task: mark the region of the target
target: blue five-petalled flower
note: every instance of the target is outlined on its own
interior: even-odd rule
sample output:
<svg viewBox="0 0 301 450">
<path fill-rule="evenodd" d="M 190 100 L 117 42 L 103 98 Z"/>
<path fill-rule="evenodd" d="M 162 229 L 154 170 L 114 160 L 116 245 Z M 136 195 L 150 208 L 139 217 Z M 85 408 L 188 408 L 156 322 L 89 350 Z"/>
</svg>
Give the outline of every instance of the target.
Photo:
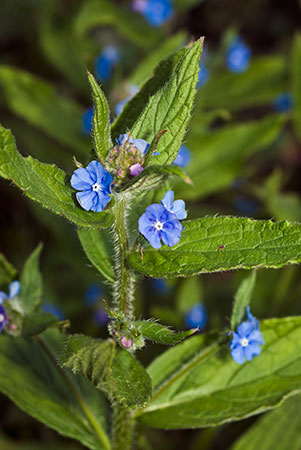
<svg viewBox="0 0 301 450">
<path fill-rule="evenodd" d="M 77 192 L 76 197 L 81 207 L 87 211 L 101 212 L 111 199 L 110 195 L 111 191 L 111 185 L 113 181 L 113 178 L 109 172 L 97 161 L 93 161 L 85 168 L 80 168 L 74 171 L 70 181 L 73 188 L 81 192 Z"/>
<path fill-rule="evenodd" d="M 149 24 L 155 27 L 160 27 L 173 16 L 173 6 L 171 0 L 133 0 L 133 9 L 141 13 L 145 17 Z"/>
<path fill-rule="evenodd" d="M 237 332 L 233 332 L 233 337 L 231 343 L 230 342 L 231 355 L 234 361 L 239 364 L 243 364 L 246 360 L 250 361 L 261 353 L 261 345 L 264 345 L 264 340 L 259 328 L 259 321 L 251 314 L 249 306 L 247 309 L 247 321 L 242 322 L 237 328 Z"/>
<path fill-rule="evenodd" d="M 8 296 L 5 292 L 1 291 L 0 292 L 0 331 L 1 333 L 4 327 L 7 323 L 8 322 L 5 307 L 4 309 L 3 302 L 6 300 L 12 300 L 19 294 L 21 289 L 21 285 L 19 281 L 13 281 L 9 286 L 9 292 Z"/>
<path fill-rule="evenodd" d="M 138 223 L 140 232 L 149 242 L 153 248 L 158 249 L 162 246 L 161 241 L 169 247 L 176 245 L 179 241 L 181 237 L 181 234 L 184 228 L 179 221 L 180 216 L 182 218 L 186 217 L 185 204 L 184 202 L 179 203 L 173 202 L 174 194 L 172 191 L 168 191 L 160 204 L 153 204 L 146 208 L 145 212 L 139 219 Z"/>
<path fill-rule="evenodd" d="M 251 56 L 251 52 L 250 48 L 246 45 L 242 39 L 238 37 L 232 43 L 229 47 L 227 53 L 226 60 L 227 68 L 232 72 L 236 73 L 240 73 L 245 72 L 248 68 L 250 61 Z"/>
</svg>

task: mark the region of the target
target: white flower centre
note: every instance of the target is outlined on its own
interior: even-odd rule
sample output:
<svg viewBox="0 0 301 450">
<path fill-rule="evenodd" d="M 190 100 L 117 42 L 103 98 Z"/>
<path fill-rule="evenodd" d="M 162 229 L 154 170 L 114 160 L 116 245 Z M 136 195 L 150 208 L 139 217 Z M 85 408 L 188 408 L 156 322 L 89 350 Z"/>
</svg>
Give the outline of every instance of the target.
<svg viewBox="0 0 301 450">
<path fill-rule="evenodd" d="M 96 183 L 92 186 L 92 190 L 95 191 L 101 191 L 102 189 L 102 187 L 97 183 Z"/>
<path fill-rule="evenodd" d="M 155 228 L 157 228 L 155 229 L 159 231 L 163 229 L 163 223 L 162 223 L 159 221 L 157 221 L 154 225 Z"/>
<path fill-rule="evenodd" d="M 2 314 L 0 314 L 0 323 L 4 322 L 5 318 L 6 317 Z"/>
<path fill-rule="evenodd" d="M 241 346 L 243 347 L 247 347 L 249 344 L 249 340 L 246 338 L 241 338 L 240 341 Z"/>
</svg>

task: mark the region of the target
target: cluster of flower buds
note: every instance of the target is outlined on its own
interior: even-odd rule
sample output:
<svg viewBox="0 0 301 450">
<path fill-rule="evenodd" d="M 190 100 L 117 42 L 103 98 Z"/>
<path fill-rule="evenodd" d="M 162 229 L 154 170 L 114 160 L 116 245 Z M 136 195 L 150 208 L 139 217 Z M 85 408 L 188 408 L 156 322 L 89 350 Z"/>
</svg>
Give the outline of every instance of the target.
<svg viewBox="0 0 301 450">
<path fill-rule="evenodd" d="M 106 166 L 114 178 L 114 182 L 117 187 L 128 181 L 132 178 L 138 175 L 143 171 L 143 167 L 145 156 L 149 146 L 146 141 L 139 139 L 134 139 L 128 134 L 120 136 L 117 140 L 117 145 L 112 148 L 109 152 L 106 161 Z"/>
<path fill-rule="evenodd" d="M 121 347 L 126 349 L 136 351 L 134 350 L 141 349 L 145 344 L 145 340 L 139 329 L 135 324 L 135 322 L 130 321 L 122 312 L 115 310 L 107 310 L 108 314 L 111 320 L 108 326 L 108 330 L 111 336 L 118 342 Z"/>
</svg>

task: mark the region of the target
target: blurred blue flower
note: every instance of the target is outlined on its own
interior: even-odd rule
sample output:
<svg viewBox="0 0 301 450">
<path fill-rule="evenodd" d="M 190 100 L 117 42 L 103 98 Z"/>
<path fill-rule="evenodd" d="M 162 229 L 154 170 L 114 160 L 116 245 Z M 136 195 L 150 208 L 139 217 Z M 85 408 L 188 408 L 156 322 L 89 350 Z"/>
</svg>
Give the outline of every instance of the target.
<svg viewBox="0 0 301 450">
<path fill-rule="evenodd" d="M 167 21 L 171 19 L 173 15 L 173 6 L 171 0 L 134 0 L 132 4 L 133 5 L 133 9 L 141 13 L 145 17 L 149 24 L 155 27 L 159 27 L 163 25 Z"/>
<path fill-rule="evenodd" d="M 85 168 L 79 168 L 74 171 L 70 181 L 73 188 L 79 191 L 76 195 L 76 197 L 81 207 L 87 211 L 101 212 L 110 200 L 111 186 L 113 179 L 110 173 L 97 161 L 93 161 Z"/>
<path fill-rule="evenodd" d="M 184 145 L 182 145 L 179 150 L 177 155 L 174 161 L 173 160 L 173 165 L 176 165 L 182 168 L 185 168 L 190 162 L 192 158 L 191 152 L 188 147 L 187 147 Z"/>
<path fill-rule="evenodd" d="M 53 314 L 55 316 L 61 321 L 65 319 L 65 316 L 63 311 L 61 307 L 55 304 L 51 303 L 44 302 L 41 307 L 42 309 L 42 311 Z"/>
<path fill-rule="evenodd" d="M 1 291 L 0 292 L 0 305 L 6 300 L 12 300 L 20 293 L 21 289 L 21 285 L 19 281 L 14 281 L 10 283 L 9 288 L 9 292 L 8 296 L 5 292 Z"/>
<path fill-rule="evenodd" d="M 248 68 L 250 62 L 251 54 L 251 50 L 244 42 L 241 38 L 236 38 L 229 47 L 227 52 L 226 59 L 227 68 L 232 72 L 236 73 L 240 73 L 245 72 Z"/>
<path fill-rule="evenodd" d="M 249 216 L 253 216 L 257 213 L 259 208 L 259 204 L 257 202 L 253 201 L 242 195 L 239 195 L 234 198 L 234 206 L 237 212 Z"/>
<path fill-rule="evenodd" d="M 95 69 L 97 78 L 103 82 L 107 81 L 111 78 L 113 69 L 121 57 L 117 48 L 113 46 L 106 46 L 100 54 L 95 61 Z"/>
<path fill-rule="evenodd" d="M 292 94 L 288 92 L 284 92 L 276 97 L 273 102 L 274 109 L 279 112 L 285 112 L 291 110 L 293 106 L 293 98 Z"/>
<path fill-rule="evenodd" d="M 166 281 L 166 280 L 158 278 L 159 279 L 152 279 L 151 281 L 151 285 L 154 291 L 159 294 L 166 294 L 170 291 L 170 287 Z"/>
<path fill-rule="evenodd" d="M 259 321 L 251 314 L 249 306 L 247 308 L 247 321 L 242 322 L 237 328 L 237 332 L 233 332 L 233 338 L 230 344 L 231 354 L 233 360 L 239 364 L 243 364 L 246 360 L 250 361 L 261 353 L 261 345 L 264 345 L 264 340 L 259 328 Z"/>
<path fill-rule="evenodd" d="M 175 214 L 169 212 L 163 205 L 157 204 L 153 204 L 147 207 L 145 212 L 139 219 L 139 231 L 149 242 L 153 248 L 158 249 L 161 247 L 161 240 L 169 247 L 176 245 L 180 240 L 182 231 L 184 228 L 180 223 Z"/>
<path fill-rule="evenodd" d="M 125 105 L 136 95 L 139 90 L 139 88 L 138 87 L 134 85 L 130 85 L 128 91 L 129 95 L 123 100 L 119 101 L 115 106 L 115 113 L 117 117 L 122 111 Z"/>
<path fill-rule="evenodd" d="M 4 305 L 0 305 L 0 333 L 1 333 L 4 327 L 7 323 L 8 322 L 6 312 L 4 307 L 2 306 Z"/>
<path fill-rule="evenodd" d="M 104 308 L 100 308 L 96 310 L 95 310 L 93 314 L 93 318 L 96 325 L 101 326 L 105 326 L 109 321 L 110 320 L 108 315 Z"/>
<path fill-rule="evenodd" d="M 92 107 L 88 109 L 87 109 L 83 115 L 82 118 L 82 130 L 84 134 L 90 134 L 92 130 L 93 125 L 92 121 L 94 112 L 94 108 Z"/>
<path fill-rule="evenodd" d="M 144 140 L 142 139 L 136 139 L 132 138 L 129 134 L 121 134 L 116 140 L 119 146 L 121 146 L 125 143 L 127 142 L 128 144 L 136 146 L 140 152 L 144 155 L 146 154 L 150 146 L 150 144 Z"/>
<path fill-rule="evenodd" d="M 96 283 L 92 283 L 94 284 L 89 285 L 85 293 L 84 299 L 85 303 L 89 306 L 92 306 L 97 302 L 104 296 L 104 291 L 101 285 Z"/>
<path fill-rule="evenodd" d="M 199 328 L 200 330 L 204 329 L 207 323 L 207 312 L 205 307 L 202 303 L 198 303 L 192 307 L 187 313 L 185 317 L 185 322 L 188 328 Z"/>
<path fill-rule="evenodd" d="M 197 86 L 197 89 L 204 85 L 208 80 L 209 78 L 209 71 L 207 68 L 207 67 L 200 63 L 199 66 L 200 67 L 199 74 L 198 82 L 196 88 Z"/>
<path fill-rule="evenodd" d="M 182 200 L 178 200 L 174 201 L 174 192 L 172 191 L 167 191 L 161 203 L 166 209 L 168 211 L 176 215 L 179 220 L 183 220 L 187 217 L 187 213 L 185 209 L 185 202 Z"/>
</svg>

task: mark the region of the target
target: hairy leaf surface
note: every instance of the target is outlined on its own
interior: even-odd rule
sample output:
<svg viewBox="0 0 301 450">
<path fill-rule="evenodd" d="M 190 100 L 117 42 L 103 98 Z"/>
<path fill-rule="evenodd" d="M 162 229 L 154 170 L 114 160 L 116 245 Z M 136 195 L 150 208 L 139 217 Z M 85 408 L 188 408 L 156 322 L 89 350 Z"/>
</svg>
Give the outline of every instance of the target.
<svg viewBox="0 0 301 450">
<path fill-rule="evenodd" d="M 130 255 L 129 260 L 134 269 L 148 276 L 156 277 L 171 278 L 179 276 L 190 276 L 200 273 L 216 272 L 241 268 L 248 269 L 259 267 L 278 268 L 288 264 L 296 264 L 301 262 L 301 223 L 276 222 L 224 216 L 226 217 L 210 217 L 182 222 L 184 227 L 180 241 L 175 247 L 162 246 L 158 251 L 150 247 L 144 249 L 142 260 L 139 252 Z"/>
</svg>

